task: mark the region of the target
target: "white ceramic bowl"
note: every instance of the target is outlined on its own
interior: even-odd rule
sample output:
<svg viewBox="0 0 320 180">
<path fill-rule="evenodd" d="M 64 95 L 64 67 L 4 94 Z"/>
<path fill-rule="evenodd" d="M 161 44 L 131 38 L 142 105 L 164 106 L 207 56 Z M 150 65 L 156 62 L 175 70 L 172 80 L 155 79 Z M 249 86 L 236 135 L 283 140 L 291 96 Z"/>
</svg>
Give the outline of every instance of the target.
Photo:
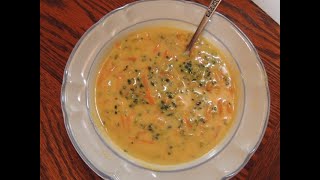
<svg viewBox="0 0 320 180">
<path fill-rule="evenodd" d="M 88 106 L 90 114 L 90 119 L 94 124 L 96 130 L 100 137 L 113 152 L 123 159 L 128 161 L 133 164 L 137 165 L 141 167 L 159 171 L 170 171 L 185 170 L 200 165 L 216 155 L 226 147 L 232 138 L 235 134 L 240 124 L 242 117 L 245 103 L 243 82 L 240 71 L 239 72 L 239 67 L 226 47 L 208 31 L 203 32 L 203 36 L 221 50 L 226 57 L 225 60 L 229 62 L 233 69 L 237 71 L 238 79 L 236 82 L 238 82 L 238 87 L 240 90 L 239 103 L 237 108 L 238 112 L 236 114 L 235 123 L 233 123 L 231 128 L 226 136 L 220 143 L 207 153 L 201 157 L 192 161 L 185 163 L 174 165 L 161 165 L 149 163 L 133 157 L 126 153 L 111 140 L 106 132 L 104 128 L 101 124 L 102 120 L 101 120 L 95 105 L 94 91 L 95 93 L 95 84 L 97 76 L 102 64 L 105 60 L 106 55 L 109 51 L 115 41 L 135 30 L 140 28 L 147 27 L 167 26 L 172 27 L 188 30 L 192 32 L 196 31 L 196 26 L 178 19 L 169 19 L 155 19 L 140 22 L 126 28 L 120 32 L 106 43 L 97 55 L 92 64 L 89 71 L 87 94 Z"/>
<path fill-rule="evenodd" d="M 91 121 L 89 109 L 93 106 L 90 97 L 96 70 L 102 59 L 103 53 L 114 39 L 132 29 L 153 23 L 170 24 L 184 29 L 195 30 L 196 26 L 200 21 L 205 11 L 205 7 L 197 3 L 182 1 L 158 0 L 154 1 L 141 1 L 132 3 L 111 12 L 105 16 L 85 33 L 79 41 L 71 54 L 66 67 L 63 82 L 61 99 L 66 128 L 70 138 L 78 153 L 91 169 L 103 178 L 118 179 L 194 179 L 195 177 L 203 179 L 219 179 L 231 177 L 244 166 L 260 143 L 265 130 L 269 114 L 269 93 L 266 74 L 262 63 L 254 47 L 248 39 L 234 24 L 221 14 L 216 13 L 207 26 L 204 36 L 232 57 L 240 70 L 243 82 L 243 95 L 242 104 L 236 122 L 226 137 L 218 146 L 201 158 L 191 162 L 174 166 L 160 166 L 144 162 L 134 158 L 129 155 L 118 150 L 116 145 Z M 158 170 L 155 171 L 147 168 Z"/>
</svg>

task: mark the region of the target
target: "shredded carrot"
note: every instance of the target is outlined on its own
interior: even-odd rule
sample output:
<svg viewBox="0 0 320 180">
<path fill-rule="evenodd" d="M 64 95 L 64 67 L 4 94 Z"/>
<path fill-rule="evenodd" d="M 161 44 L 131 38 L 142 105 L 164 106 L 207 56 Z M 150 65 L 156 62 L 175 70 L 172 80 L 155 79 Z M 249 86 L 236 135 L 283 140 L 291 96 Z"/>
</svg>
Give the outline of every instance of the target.
<svg viewBox="0 0 320 180">
<path fill-rule="evenodd" d="M 150 144 L 154 144 L 154 142 L 153 141 L 145 140 L 140 139 L 142 140 L 139 139 L 138 141 L 143 143 Z"/>
<path fill-rule="evenodd" d="M 131 119 L 131 117 L 129 115 L 127 118 L 126 116 L 126 121 L 128 129 L 130 127 Z"/>
<path fill-rule="evenodd" d="M 215 74 L 215 76 L 218 82 L 220 82 L 223 78 L 223 73 L 222 75 L 221 71 L 218 70 Z"/>
<path fill-rule="evenodd" d="M 232 96 L 234 92 L 234 86 L 232 82 L 231 85 L 228 90 L 229 90 L 229 91 Z"/>
<path fill-rule="evenodd" d="M 159 73 L 161 77 L 162 76 L 165 76 L 166 74 L 166 72 L 162 70 L 161 69 Z"/>
<path fill-rule="evenodd" d="M 212 88 L 213 90 L 213 85 L 211 83 L 207 83 L 205 86 L 205 89 L 209 92 L 211 92 Z"/>
<path fill-rule="evenodd" d="M 164 57 L 168 56 L 168 51 L 166 49 L 164 52 Z"/>
<path fill-rule="evenodd" d="M 137 134 L 138 137 L 147 133 L 146 131 L 139 131 Z"/>
<path fill-rule="evenodd" d="M 177 34 L 176 36 L 178 40 L 181 40 L 182 36 L 181 34 Z"/>
<path fill-rule="evenodd" d="M 151 103 L 151 105 L 155 104 L 155 100 L 154 99 L 151 95 L 151 93 L 149 89 L 147 90 L 146 91 L 146 97 L 150 105 Z"/>
<path fill-rule="evenodd" d="M 138 59 L 135 57 L 128 57 L 128 60 L 134 62 Z"/>
<path fill-rule="evenodd" d="M 136 113 L 132 112 L 127 116 L 126 120 L 127 118 L 127 120 L 128 125 L 132 125 L 131 124 L 132 119 L 133 121 L 134 115 Z"/>
<path fill-rule="evenodd" d="M 123 74 L 119 74 L 121 73 L 117 74 L 114 74 L 113 77 L 120 80 L 123 79 Z M 122 81 L 118 81 L 116 80 L 111 82 L 113 82 L 114 85 L 115 83 L 115 88 L 116 86 L 118 90 L 121 86 L 120 82 Z"/>
<path fill-rule="evenodd" d="M 221 89 L 221 85 L 219 84 L 215 84 L 212 89 L 213 89 L 214 92 L 218 94 L 220 93 Z"/>
<path fill-rule="evenodd" d="M 125 119 L 125 118 L 126 117 L 122 116 L 120 117 L 121 121 L 122 128 L 126 128 Z"/>
<path fill-rule="evenodd" d="M 168 50 L 165 50 L 164 55 L 165 59 L 167 57 L 165 56 L 170 56 L 170 54 Z"/>
<path fill-rule="evenodd" d="M 159 48 L 160 48 L 160 44 L 157 44 L 153 51 L 154 53 L 158 52 Z"/>
<path fill-rule="evenodd" d="M 227 103 L 227 109 L 228 113 L 232 113 L 233 111 L 233 106 L 229 103 Z"/>
<path fill-rule="evenodd" d="M 192 128 L 192 126 L 189 120 L 185 117 L 186 118 L 183 118 L 185 124 L 190 128 Z"/>
<path fill-rule="evenodd" d="M 155 105 L 155 101 L 154 98 L 151 94 L 150 87 L 149 89 L 148 81 L 145 75 L 142 75 L 142 80 L 143 84 L 146 89 L 146 94 L 145 96 L 149 104 L 153 105 L 154 103 Z"/>
<path fill-rule="evenodd" d="M 145 88 L 146 86 L 147 90 L 149 88 L 148 83 L 148 81 L 145 75 L 142 75 L 142 81 Z"/>
<path fill-rule="evenodd" d="M 191 57 L 195 55 L 195 51 L 191 50 L 195 48 L 193 47 L 192 47 L 190 52 L 189 53 L 190 58 Z M 201 62 L 201 64 L 202 64 L 202 63 Z"/>
<path fill-rule="evenodd" d="M 221 87 L 219 84 L 215 84 L 215 86 L 213 86 L 213 89 L 219 90 Z"/>
<path fill-rule="evenodd" d="M 210 118 L 211 120 L 211 115 L 210 108 L 211 108 L 210 104 L 207 108 L 205 115 L 205 119 L 208 121 Z"/>
<path fill-rule="evenodd" d="M 121 119 L 121 121 L 123 125 L 123 128 L 129 129 L 130 127 L 131 120 L 133 116 L 133 114 L 132 114 L 128 116 L 123 116 L 122 114 Z"/>
<path fill-rule="evenodd" d="M 161 77 L 166 77 L 170 80 L 174 79 L 174 77 L 171 73 L 170 75 L 170 72 L 165 72 L 167 71 L 160 70 L 159 73 Z"/>
<path fill-rule="evenodd" d="M 132 138 L 134 137 L 129 137 L 130 140 L 137 142 L 148 144 L 154 144 L 154 142 L 150 140 L 138 139 Z"/>
<path fill-rule="evenodd" d="M 233 87 L 230 87 L 229 90 L 229 91 L 232 96 L 234 92 L 233 89 L 234 91 Z"/>
<path fill-rule="evenodd" d="M 221 126 L 217 126 L 215 130 L 214 138 L 218 138 L 217 137 L 221 129 Z"/>
<path fill-rule="evenodd" d="M 166 97 L 164 101 L 166 104 L 169 103 L 169 98 Z"/>
<path fill-rule="evenodd" d="M 218 105 L 218 114 L 221 114 L 223 111 L 222 107 L 223 109 L 223 102 L 221 98 L 218 100 L 217 107 Z"/>
<path fill-rule="evenodd" d="M 118 42 L 115 44 L 116 48 L 120 49 L 121 48 L 121 44 L 122 43 Z"/>
</svg>

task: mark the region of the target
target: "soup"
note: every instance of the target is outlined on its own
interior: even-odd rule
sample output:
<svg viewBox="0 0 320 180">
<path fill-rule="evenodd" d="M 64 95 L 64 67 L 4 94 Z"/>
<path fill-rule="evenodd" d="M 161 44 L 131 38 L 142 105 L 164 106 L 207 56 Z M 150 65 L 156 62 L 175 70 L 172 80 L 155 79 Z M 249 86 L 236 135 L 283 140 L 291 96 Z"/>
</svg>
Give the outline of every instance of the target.
<svg viewBox="0 0 320 180">
<path fill-rule="evenodd" d="M 226 135 L 234 122 L 238 101 L 239 91 L 233 69 L 223 53 L 207 40 L 200 36 L 189 56 L 184 53 L 186 47 L 192 36 L 191 32 L 171 27 L 149 27 L 132 32 L 121 39 L 116 41 L 106 55 L 104 61 L 99 70 L 95 86 L 95 105 L 103 127 L 109 137 L 117 146 L 130 155 L 146 162 L 162 165 L 173 165 L 192 161 L 204 155 L 214 148 Z"/>
</svg>

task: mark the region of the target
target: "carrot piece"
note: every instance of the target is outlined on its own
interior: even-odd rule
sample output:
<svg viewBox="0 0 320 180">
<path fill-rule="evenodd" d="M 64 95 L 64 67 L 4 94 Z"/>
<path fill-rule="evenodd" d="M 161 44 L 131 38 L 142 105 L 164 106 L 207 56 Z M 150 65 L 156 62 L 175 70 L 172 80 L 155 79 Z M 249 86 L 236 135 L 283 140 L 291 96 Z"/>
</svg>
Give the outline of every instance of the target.
<svg viewBox="0 0 320 180">
<path fill-rule="evenodd" d="M 192 128 L 192 126 L 189 120 L 185 117 L 186 118 L 183 118 L 184 123 L 186 124 L 188 128 Z"/>
<path fill-rule="evenodd" d="M 218 114 L 224 113 L 223 112 L 223 101 L 220 97 L 217 103 L 218 110 Z"/>
<path fill-rule="evenodd" d="M 218 138 L 217 137 L 221 129 L 221 126 L 217 126 L 215 130 L 214 138 Z"/>
<path fill-rule="evenodd" d="M 121 47 L 121 43 L 120 42 L 116 42 L 115 47 L 116 45 L 116 48 L 120 49 Z"/>
<path fill-rule="evenodd" d="M 234 93 L 234 86 L 232 82 L 231 85 L 228 90 L 229 90 L 229 92 L 232 96 Z"/>
<path fill-rule="evenodd" d="M 217 71 L 215 74 L 215 76 L 218 82 L 220 82 L 223 78 L 223 73 L 222 75 L 221 71 Z"/>
<path fill-rule="evenodd" d="M 150 144 L 154 144 L 154 142 L 152 141 L 139 139 L 138 141 L 143 143 Z"/>
<path fill-rule="evenodd" d="M 142 82 L 145 88 L 146 86 L 147 90 L 149 88 L 148 83 L 148 81 L 145 75 L 142 75 Z"/>
<path fill-rule="evenodd" d="M 125 120 L 126 120 L 127 128 L 131 127 L 130 126 L 131 121 L 131 117 L 126 117 Z"/>
<path fill-rule="evenodd" d="M 176 34 L 177 39 L 180 40 L 181 40 L 182 36 L 181 34 Z"/>
<path fill-rule="evenodd" d="M 140 135 L 143 135 L 147 133 L 146 131 L 139 131 L 137 134 L 138 138 Z"/>
<path fill-rule="evenodd" d="M 170 72 L 168 72 L 160 70 L 159 73 L 160 77 L 166 77 L 170 80 L 174 79 L 174 77 L 171 73 L 170 75 Z"/>
<path fill-rule="evenodd" d="M 157 44 L 153 51 L 154 53 L 158 52 L 159 48 L 160 48 L 160 44 Z"/>
<path fill-rule="evenodd" d="M 211 92 L 212 88 L 213 90 L 213 85 L 211 83 L 207 83 L 205 86 L 206 91 Z"/>
<path fill-rule="evenodd" d="M 145 98 L 147 99 L 148 103 L 152 105 L 156 103 L 155 102 L 154 98 L 151 94 L 150 87 L 149 89 L 148 81 L 145 75 L 142 75 L 142 80 L 143 84 L 146 89 L 146 93 Z"/>
<path fill-rule="evenodd" d="M 126 119 L 128 127 L 129 129 L 131 124 L 131 123 L 134 117 L 134 112 L 130 113 L 126 118 Z"/>
<path fill-rule="evenodd" d="M 122 114 L 121 118 L 121 121 L 123 125 L 123 128 L 129 129 L 130 127 L 131 120 L 133 116 L 132 114 L 128 116 L 123 116 Z"/>
<path fill-rule="evenodd" d="M 132 138 L 134 137 L 129 137 L 130 140 L 137 142 L 148 144 L 154 144 L 154 141 L 150 140 L 138 139 Z"/>
<path fill-rule="evenodd" d="M 128 57 L 128 60 L 134 62 L 138 59 L 135 57 Z"/>
<path fill-rule="evenodd" d="M 229 91 L 232 96 L 234 92 L 233 90 L 233 87 L 231 87 L 230 86 Z"/>
<path fill-rule="evenodd" d="M 167 56 L 168 54 L 168 50 L 165 50 L 164 55 Z"/>
<path fill-rule="evenodd" d="M 164 55 L 165 59 L 167 57 L 165 56 L 170 56 L 168 50 L 165 50 Z"/>
<path fill-rule="evenodd" d="M 120 117 L 121 121 L 121 124 L 123 128 L 126 128 L 126 125 L 124 116 L 122 116 Z"/>
<path fill-rule="evenodd" d="M 205 119 L 208 121 L 210 118 L 211 120 L 211 115 L 210 110 L 211 106 L 209 105 L 207 108 L 205 115 Z"/>
<path fill-rule="evenodd" d="M 232 113 L 233 112 L 233 108 L 232 104 L 227 102 L 228 101 L 225 101 L 226 105 L 226 108 L 228 113 Z"/>
<path fill-rule="evenodd" d="M 159 76 L 163 76 L 162 77 L 167 75 L 167 72 L 166 72 L 162 70 L 160 70 L 159 74 L 161 75 Z"/>
<path fill-rule="evenodd" d="M 150 105 L 151 103 L 151 105 L 155 104 L 155 100 L 154 99 L 151 95 L 151 93 L 149 89 L 147 90 L 146 91 L 146 97 Z"/>
<path fill-rule="evenodd" d="M 167 105 L 169 102 L 169 98 L 166 97 L 164 101 Z"/>
</svg>

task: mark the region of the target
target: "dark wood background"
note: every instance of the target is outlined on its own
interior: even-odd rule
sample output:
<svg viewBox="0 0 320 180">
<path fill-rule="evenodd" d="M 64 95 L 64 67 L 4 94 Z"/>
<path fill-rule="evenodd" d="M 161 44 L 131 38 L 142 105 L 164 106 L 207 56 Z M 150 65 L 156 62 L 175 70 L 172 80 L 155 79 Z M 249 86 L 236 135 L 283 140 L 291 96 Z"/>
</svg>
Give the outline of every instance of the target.
<svg viewBox="0 0 320 180">
<path fill-rule="evenodd" d="M 60 102 L 60 92 L 64 68 L 71 52 L 77 42 L 86 30 L 99 20 L 103 16 L 112 10 L 134 1 L 132 0 L 42 0 L 40 2 L 40 110 L 40 179 L 100 179 L 82 160 L 77 153 L 69 140 L 64 124 Z M 280 26 L 250 0 L 223 0 L 217 11 L 223 14 L 235 23 L 249 38 L 257 49 L 266 69 L 268 77 L 271 97 L 271 109 L 268 127 L 261 144 L 246 166 L 232 179 L 280 179 L 280 41 Z M 208 5 L 210 0 L 198 0 L 200 4 Z"/>
</svg>

